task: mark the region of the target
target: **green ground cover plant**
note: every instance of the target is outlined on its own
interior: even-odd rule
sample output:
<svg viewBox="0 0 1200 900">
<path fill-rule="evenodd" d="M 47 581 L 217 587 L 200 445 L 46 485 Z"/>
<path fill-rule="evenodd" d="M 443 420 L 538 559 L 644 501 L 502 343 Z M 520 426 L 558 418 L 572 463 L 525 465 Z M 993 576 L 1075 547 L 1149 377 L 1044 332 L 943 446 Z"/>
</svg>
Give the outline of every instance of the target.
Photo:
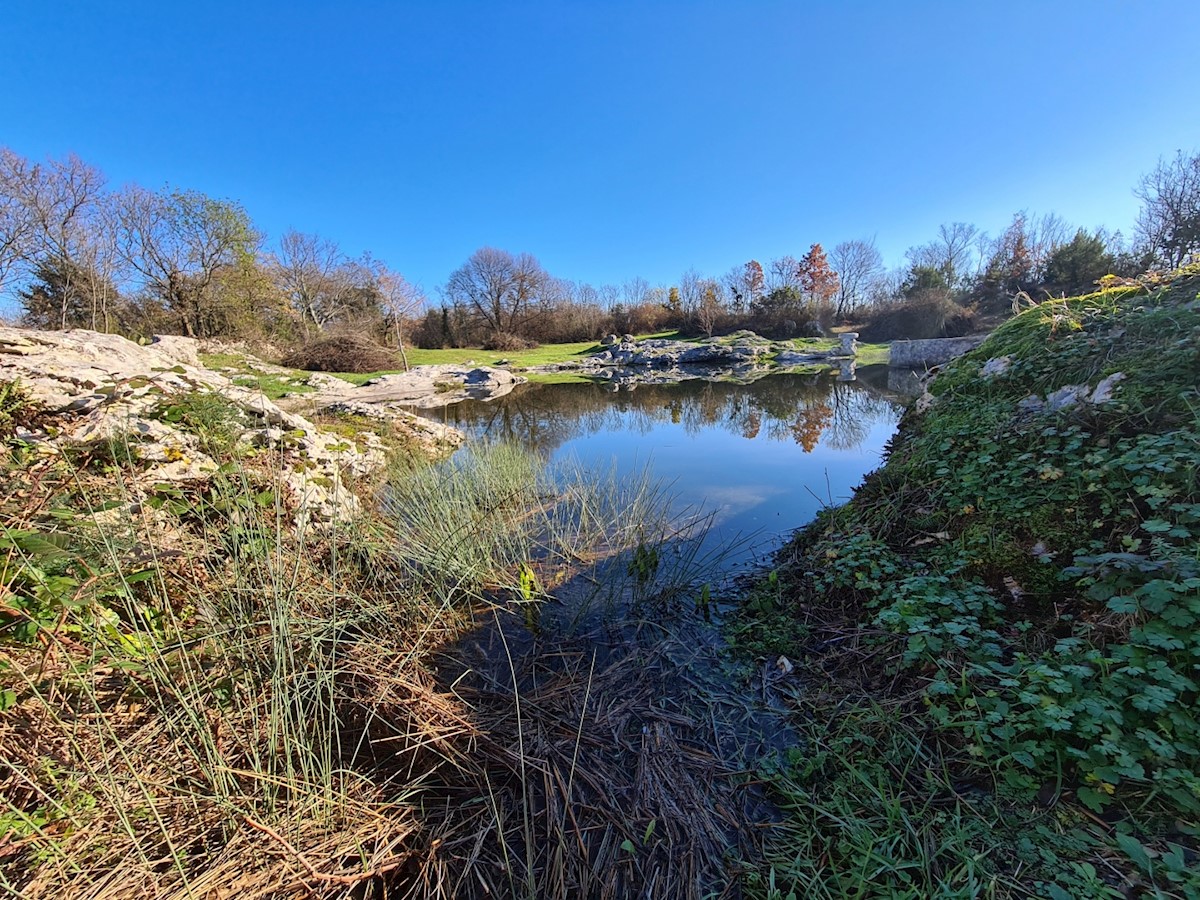
<svg viewBox="0 0 1200 900">
<path fill-rule="evenodd" d="M 847 506 L 826 511 L 781 556 L 781 592 L 760 585 L 729 625 L 734 639 L 753 650 L 804 656 L 813 675 L 840 683 L 797 702 L 822 729 L 844 715 L 875 721 L 866 698 L 909 712 L 892 720 L 928 756 L 946 761 L 941 794 L 959 804 L 965 784 L 982 795 L 971 807 L 995 809 L 1003 825 L 986 827 L 983 842 L 962 835 L 959 820 L 935 832 L 961 855 L 985 845 L 976 876 L 952 865 L 935 883 L 922 874 L 908 895 L 864 878 L 845 896 L 1128 896 L 1130 891 L 1165 897 L 1200 896 L 1196 851 L 1200 810 L 1200 719 L 1197 708 L 1200 661 L 1200 300 L 1200 272 L 1042 304 L 1005 322 L 980 348 L 949 365 L 930 385 L 929 408 L 906 416 L 884 467 L 872 475 Z M 853 779 L 897 763 L 896 747 L 854 740 L 816 790 L 829 816 L 848 798 L 867 796 Z M 791 883 L 809 885 L 817 868 L 828 889 L 831 869 L 816 866 L 813 838 L 797 836 L 780 851 L 810 867 Z M 1015 836 L 1023 819 L 1043 820 L 1052 809 L 1055 826 L 1027 847 Z M 805 622 L 807 631 L 792 642 L 772 643 L 781 616 Z M 933 860 L 930 842 L 917 841 L 900 855 L 918 870 Z M 791 770 L 779 780 L 784 798 L 814 797 Z M 912 788 L 888 808 L 909 810 L 934 789 Z M 797 764 L 811 768 L 813 747 L 800 747 Z M 895 829 L 857 824 L 881 839 Z"/>
</svg>

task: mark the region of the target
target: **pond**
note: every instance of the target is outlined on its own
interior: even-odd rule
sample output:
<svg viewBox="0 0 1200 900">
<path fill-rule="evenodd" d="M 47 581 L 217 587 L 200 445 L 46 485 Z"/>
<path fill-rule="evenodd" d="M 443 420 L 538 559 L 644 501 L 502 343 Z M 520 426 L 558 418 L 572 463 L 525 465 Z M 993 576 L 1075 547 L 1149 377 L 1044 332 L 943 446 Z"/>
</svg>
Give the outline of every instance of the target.
<svg viewBox="0 0 1200 900">
<path fill-rule="evenodd" d="M 822 505 L 844 503 L 866 473 L 879 466 L 884 446 L 895 431 L 903 405 L 899 395 L 887 388 L 887 367 L 860 368 L 854 381 L 844 381 L 827 372 L 770 375 L 746 384 L 696 379 L 672 384 L 621 385 L 586 383 L 520 385 L 511 393 L 491 401 L 467 401 L 424 414 L 459 428 L 473 438 L 492 438 L 518 442 L 546 456 L 553 464 L 569 460 L 603 471 L 614 467 L 618 475 L 639 475 L 646 471 L 667 482 L 679 512 L 712 516 L 712 528 L 705 543 L 723 547 L 726 571 L 763 561 L 792 531 L 812 520 Z"/>
<path fill-rule="evenodd" d="M 903 402 L 887 387 L 888 370 L 861 369 L 853 382 L 825 372 L 769 375 L 749 383 L 695 380 L 671 384 L 527 384 L 496 400 L 463 402 L 429 414 L 479 440 L 496 439 L 528 446 L 554 467 L 577 464 L 639 480 L 647 473 L 666 482 L 677 513 L 711 513 L 713 525 L 701 539 L 677 531 L 644 571 L 637 550 L 604 557 L 558 583 L 534 605 L 510 589 L 498 589 L 475 610 L 475 626 L 440 651 L 438 687 L 463 699 L 496 747 L 517 748 L 521 767 L 528 751 L 539 774 L 511 770 L 503 757 L 488 760 L 488 801 L 516 824 L 536 820 L 538 832 L 560 835 L 570 853 L 550 869 L 572 867 L 569 880 L 594 895 L 631 896 L 657 880 L 676 879 L 682 897 L 714 896 L 731 883 L 730 860 L 761 861 L 763 842 L 784 815 L 764 792 L 755 772 L 781 763 L 800 739 L 789 723 L 789 693 L 801 689 L 785 657 L 749 658 L 730 644 L 723 629 L 725 611 L 736 607 L 739 571 L 762 562 L 783 538 L 812 519 L 822 504 L 842 502 L 874 467 L 897 426 Z M 669 558 L 685 558 L 698 539 L 717 558 L 700 573 L 683 566 L 684 580 L 675 584 Z M 523 847 L 516 826 L 505 839 Z M 618 515 L 638 516 L 623 504 Z"/>
</svg>

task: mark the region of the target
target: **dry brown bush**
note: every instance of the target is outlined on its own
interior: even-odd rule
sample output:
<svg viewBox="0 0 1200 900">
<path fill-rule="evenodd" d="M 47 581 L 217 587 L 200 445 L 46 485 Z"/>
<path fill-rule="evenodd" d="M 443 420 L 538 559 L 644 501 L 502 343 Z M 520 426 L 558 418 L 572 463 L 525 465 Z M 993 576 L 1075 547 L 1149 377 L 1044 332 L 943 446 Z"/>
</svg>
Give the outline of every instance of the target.
<svg viewBox="0 0 1200 900">
<path fill-rule="evenodd" d="M 899 303 L 881 308 L 873 313 L 865 324 L 859 328 L 861 339 L 870 342 L 881 342 L 899 339 L 923 339 L 961 336 L 972 332 L 978 328 L 978 317 L 975 308 L 960 306 L 944 293 L 937 291 L 923 291 Z"/>
<path fill-rule="evenodd" d="M 341 334 L 318 338 L 284 357 L 281 361 L 283 366 L 310 371 L 364 373 L 398 368 L 398 359 L 394 353 L 368 339 L 348 334 Z"/>
<path fill-rule="evenodd" d="M 511 352 L 532 349 L 539 346 L 537 341 L 530 340 L 515 334 L 502 332 L 493 334 L 482 346 L 483 350 L 502 352 Z"/>
</svg>

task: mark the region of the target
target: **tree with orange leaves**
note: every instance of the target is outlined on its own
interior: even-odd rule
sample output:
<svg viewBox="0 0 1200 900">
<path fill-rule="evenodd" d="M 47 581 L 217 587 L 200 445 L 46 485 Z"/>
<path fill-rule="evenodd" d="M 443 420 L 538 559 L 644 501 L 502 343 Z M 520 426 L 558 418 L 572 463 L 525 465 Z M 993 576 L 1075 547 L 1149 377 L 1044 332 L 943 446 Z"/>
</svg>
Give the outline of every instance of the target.
<svg viewBox="0 0 1200 900">
<path fill-rule="evenodd" d="M 814 243 L 798 264 L 797 272 L 801 290 L 806 297 L 811 309 L 829 305 L 838 291 L 840 284 L 838 273 L 830 266 L 824 250 L 819 243 Z"/>
</svg>

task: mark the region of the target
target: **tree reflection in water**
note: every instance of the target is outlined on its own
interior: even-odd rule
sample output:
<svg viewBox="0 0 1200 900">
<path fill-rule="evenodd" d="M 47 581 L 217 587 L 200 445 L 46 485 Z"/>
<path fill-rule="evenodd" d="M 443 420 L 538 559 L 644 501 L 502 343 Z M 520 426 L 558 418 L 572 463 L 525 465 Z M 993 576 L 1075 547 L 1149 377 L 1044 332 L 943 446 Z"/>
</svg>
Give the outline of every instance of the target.
<svg viewBox="0 0 1200 900">
<path fill-rule="evenodd" d="M 830 374 L 773 374 L 749 384 L 695 380 L 671 385 L 645 385 L 614 391 L 612 385 L 592 384 L 524 385 L 493 402 L 465 402 L 430 413 L 475 437 L 523 443 L 551 459 L 568 457 L 599 470 L 637 476 L 649 465 L 654 475 L 668 483 L 680 514 L 714 515 L 713 544 L 728 548 L 744 540 L 747 549 L 731 555 L 729 567 L 756 559 L 769 544 L 809 521 L 823 503 L 843 501 L 866 473 L 879 464 L 883 447 L 894 432 L 902 405 L 886 388 L 886 373 L 860 369 L 858 381 L 840 382 Z"/>
<path fill-rule="evenodd" d="M 515 441 L 549 454 L 568 440 L 619 429 L 645 434 L 665 422 L 680 426 L 692 437 L 714 428 L 752 440 L 792 441 L 809 453 L 821 442 L 828 448 L 846 450 L 861 447 L 873 425 L 897 421 L 901 406 L 898 398 L 866 377 L 854 382 L 840 382 L 825 373 L 772 375 L 747 384 L 694 380 L 668 385 L 641 385 L 616 391 L 604 384 L 526 384 L 491 402 L 468 401 L 424 414 L 458 427 L 472 436 Z"/>
</svg>

